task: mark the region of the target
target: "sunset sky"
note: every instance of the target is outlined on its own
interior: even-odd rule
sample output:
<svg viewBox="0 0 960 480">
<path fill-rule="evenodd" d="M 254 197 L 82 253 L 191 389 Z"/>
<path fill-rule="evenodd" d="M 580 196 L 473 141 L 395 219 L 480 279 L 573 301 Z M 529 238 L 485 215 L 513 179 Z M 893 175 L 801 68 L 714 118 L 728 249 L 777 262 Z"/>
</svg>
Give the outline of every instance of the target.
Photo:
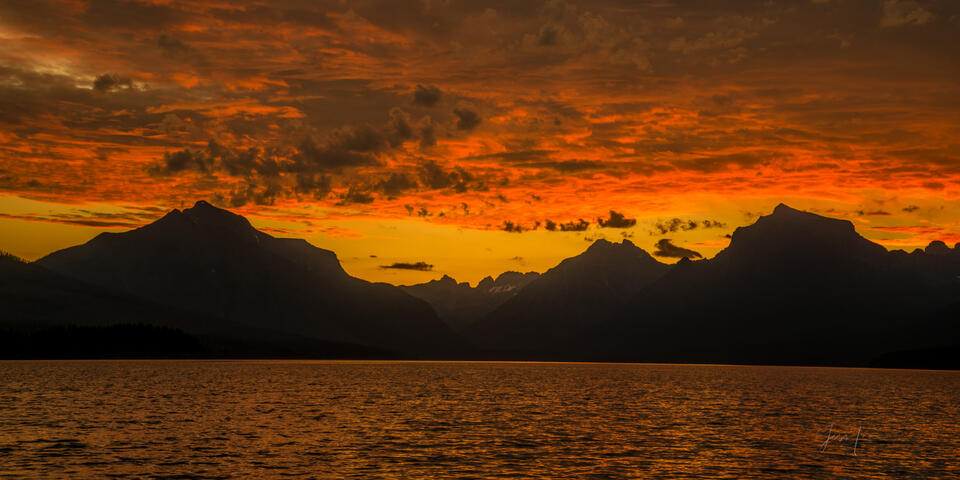
<svg viewBox="0 0 960 480">
<path fill-rule="evenodd" d="M 337 253 L 347 271 L 364 279 L 415 284 L 446 274 L 470 283 L 506 270 L 544 270 L 601 238 L 632 241 L 652 253 L 663 245 L 691 249 L 709 258 L 726 245 L 731 232 L 781 203 L 854 222 L 859 233 L 890 248 L 914 249 L 939 238 L 952 246 L 960 237 L 960 2 L 946 0 L 666 1 L 382 1 L 5 0 L 0 3 L 0 248 L 30 260 L 89 239 L 102 231 L 126 231 L 202 199 L 247 216 L 255 226 L 277 236 L 301 237 Z M 383 267 L 422 262 L 426 271 Z"/>
</svg>

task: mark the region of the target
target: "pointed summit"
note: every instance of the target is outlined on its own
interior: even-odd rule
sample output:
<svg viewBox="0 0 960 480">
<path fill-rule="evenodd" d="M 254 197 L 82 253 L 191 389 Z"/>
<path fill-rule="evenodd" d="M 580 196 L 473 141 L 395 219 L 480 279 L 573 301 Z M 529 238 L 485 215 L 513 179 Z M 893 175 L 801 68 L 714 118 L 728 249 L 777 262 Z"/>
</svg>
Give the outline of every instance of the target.
<svg viewBox="0 0 960 480">
<path fill-rule="evenodd" d="M 214 206 L 203 200 L 195 202 L 193 207 L 184 210 L 183 214 L 190 218 L 194 224 L 204 228 L 210 228 L 230 233 L 245 241 L 259 242 L 267 235 L 255 229 L 245 217 Z"/>
<path fill-rule="evenodd" d="M 624 239 L 619 243 L 612 242 L 603 238 L 601 238 L 594 241 L 585 252 L 617 251 L 641 250 L 633 244 L 630 240 Z"/>
<path fill-rule="evenodd" d="M 617 261 L 625 259 L 633 259 L 639 257 L 645 259 L 652 259 L 648 252 L 638 247 L 629 240 L 624 238 L 620 243 L 614 243 L 602 238 L 597 240 L 587 248 L 585 252 L 579 256 L 574 258 L 591 258 L 602 262 Z"/>
<path fill-rule="evenodd" d="M 601 238 L 596 240 L 587 248 L 587 252 L 593 251 L 597 251 L 605 249 L 613 248 L 616 244 L 613 243 L 603 238 Z"/>
<path fill-rule="evenodd" d="M 779 203 L 773 210 L 772 215 L 776 215 L 779 216 L 795 214 L 800 213 L 805 213 L 801 211 L 793 208 L 783 203 Z"/>
<path fill-rule="evenodd" d="M 480 289 L 485 290 L 492 288 L 495 284 L 495 280 L 490 276 L 486 276 L 478 283 L 476 288 Z"/>
<path fill-rule="evenodd" d="M 244 217 L 233 213 L 227 210 L 219 208 L 203 200 L 200 200 L 195 203 L 193 207 L 183 210 L 183 213 L 197 219 L 203 220 L 220 218 L 241 219 L 246 221 Z"/>
<path fill-rule="evenodd" d="M 570 341 L 575 343 L 581 333 L 587 330 L 596 319 L 615 309 L 642 289 L 664 275 L 671 267 L 658 261 L 627 239 L 617 244 L 604 239 L 598 239 L 582 254 L 566 259 L 522 288 L 515 297 L 472 325 L 469 330 L 483 346 L 499 349 L 563 349 Z"/>
</svg>

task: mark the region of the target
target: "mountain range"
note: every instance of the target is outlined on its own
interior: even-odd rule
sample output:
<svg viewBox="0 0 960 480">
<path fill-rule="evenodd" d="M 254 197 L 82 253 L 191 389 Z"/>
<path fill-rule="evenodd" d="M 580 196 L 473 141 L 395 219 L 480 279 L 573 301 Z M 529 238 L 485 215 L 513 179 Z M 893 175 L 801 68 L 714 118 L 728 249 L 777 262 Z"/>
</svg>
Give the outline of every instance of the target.
<svg viewBox="0 0 960 480">
<path fill-rule="evenodd" d="M 565 260 L 542 274 L 511 272 L 487 278 L 474 287 L 447 277 L 427 283 L 400 287 L 352 278 L 342 269 L 335 254 L 301 240 L 277 238 L 255 229 L 242 217 L 202 201 L 185 211 L 174 210 L 152 224 L 123 233 L 103 233 L 85 244 L 55 252 L 31 264 L 0 256 L 0 297 L 8 307 L 0 327 L 22 332 L 67 325 L 107 326 L 136 323 L 176 329 L 203 339 L 217 339 L 212 354 L 255 351 L 265 355 L 345 357 L 460 358 L 845 365 L 942 366 L 960 343 L 957 316 L 960 306 L 960 249 L 937 242 L 915 252 L 889 251 L 857 234 L 852 223 L 782 206 L 733 233 L 729 246 L 711 259 L 664 264 L 626 239 L 618 244 L 599 239 L 580 255 Z"/>
<path fill-rule="evenodd" d="M 457 331 L 463 333 L 473 324 L 516 295 L 527 285 L 539 277 L 538 272 L 521 272 L 509 271 L 501 274 L 495 279 L 488 275 L 473 288 L 466 282 L 458 282 L 446 274 L 440 279 L 420 284 L 400 287 L 412 296 L 423 299 L 432 305 L 441 319 Z"/>
</svg>

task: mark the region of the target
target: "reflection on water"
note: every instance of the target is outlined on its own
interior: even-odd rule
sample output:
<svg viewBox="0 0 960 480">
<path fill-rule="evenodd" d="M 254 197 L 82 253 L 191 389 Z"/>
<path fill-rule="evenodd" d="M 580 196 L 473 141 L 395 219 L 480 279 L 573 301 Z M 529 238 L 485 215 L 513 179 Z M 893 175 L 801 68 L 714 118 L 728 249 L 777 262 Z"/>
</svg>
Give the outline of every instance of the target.
<svg viewBox="0 0 960 480">
<path fill-rule="evenodd" d="M 0 363 L 0 476 L 31 478 L 237 478 L 378 478 L 761 478 L 812 477 L 883 478 L 887 477 L 960 478 L 960 373 L 813 368 L 573 364 L 226 361 L 32 361 Z"/>
</svg>

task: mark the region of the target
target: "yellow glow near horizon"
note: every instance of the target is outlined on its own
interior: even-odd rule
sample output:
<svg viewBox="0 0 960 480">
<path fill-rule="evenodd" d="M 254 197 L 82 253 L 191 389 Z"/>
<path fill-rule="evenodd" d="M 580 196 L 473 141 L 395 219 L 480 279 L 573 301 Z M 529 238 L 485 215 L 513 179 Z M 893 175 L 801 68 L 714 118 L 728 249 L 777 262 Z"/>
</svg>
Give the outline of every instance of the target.
<svg viewBox="0 0 960 480">
<path fill-rule="evenodd" d="M 505 271 L 546 271 L 564 259 L 579 254 L 598 238 L 618 242 L 626 238 L 652 254 L 657 239 L 673 236 L 677 244 L 695 250 L 709 259 L 728 244 L 725 236 L 737 227 L 751 224 L 753 219 L 743 214 L 742 201 L 724 207 L 716 202 L 711 205 L 710 216 L 725 224 L 723 228 L 682 230 L 661 235 L 656 226 L 666 215 L 637 216 L 637 226 L 627 229 L 590 229 L 580 232 L 550 232 L 542 229 L 520 233 L 475 229 L 435 223 L 419 218 L 363 219 L 349 218 L 324 220 L 322 212 L 308 208 L 300 213 L 317 215 L 308 226 L 279 214 L 246 214 L 252 225 L 275 236 L 302 238 L 314 245 L 335 252 L 347 273 L 363 279 L 400 285 L 420 283 L 445 275 L 475 284 L 485 276 L 496 276 Z M 159 218 L 167 210 L 137 211 L 132 205 L 122 206 L 99 203 L 67 205 L 10 197 L 0 198 L 0 234 L 0 249 L 29 260 L 34 260 L 59 249 L 86 242 L 102 231 L 125 231 L 135 226 L 86 226 L 84 222 L 137 222 L 141 225 Z M 947 237 L 936 228 L 918 232 L 913 228 L 897 227 L 903 220 L 892 215 L 851 217 L 861 234 L 890 248 L 922 248 L 932 240 Z M 424 262 L 433 266 L 429 271 L 381 268 L 387 264 Z M 829 202 L 805 202 L 798 199 L 791 205 L 801 209 L 829 210 Z M 757 213 L 770 214 L 769 200 L 756 199 Z M 701 214 L 681 214 L 683 218 L 698 219 Z M 135 211 L 138 216 L 130 219 L 125 215 Z M 676 259 L 658 258 L 671 264 Z"/>
</svg>

